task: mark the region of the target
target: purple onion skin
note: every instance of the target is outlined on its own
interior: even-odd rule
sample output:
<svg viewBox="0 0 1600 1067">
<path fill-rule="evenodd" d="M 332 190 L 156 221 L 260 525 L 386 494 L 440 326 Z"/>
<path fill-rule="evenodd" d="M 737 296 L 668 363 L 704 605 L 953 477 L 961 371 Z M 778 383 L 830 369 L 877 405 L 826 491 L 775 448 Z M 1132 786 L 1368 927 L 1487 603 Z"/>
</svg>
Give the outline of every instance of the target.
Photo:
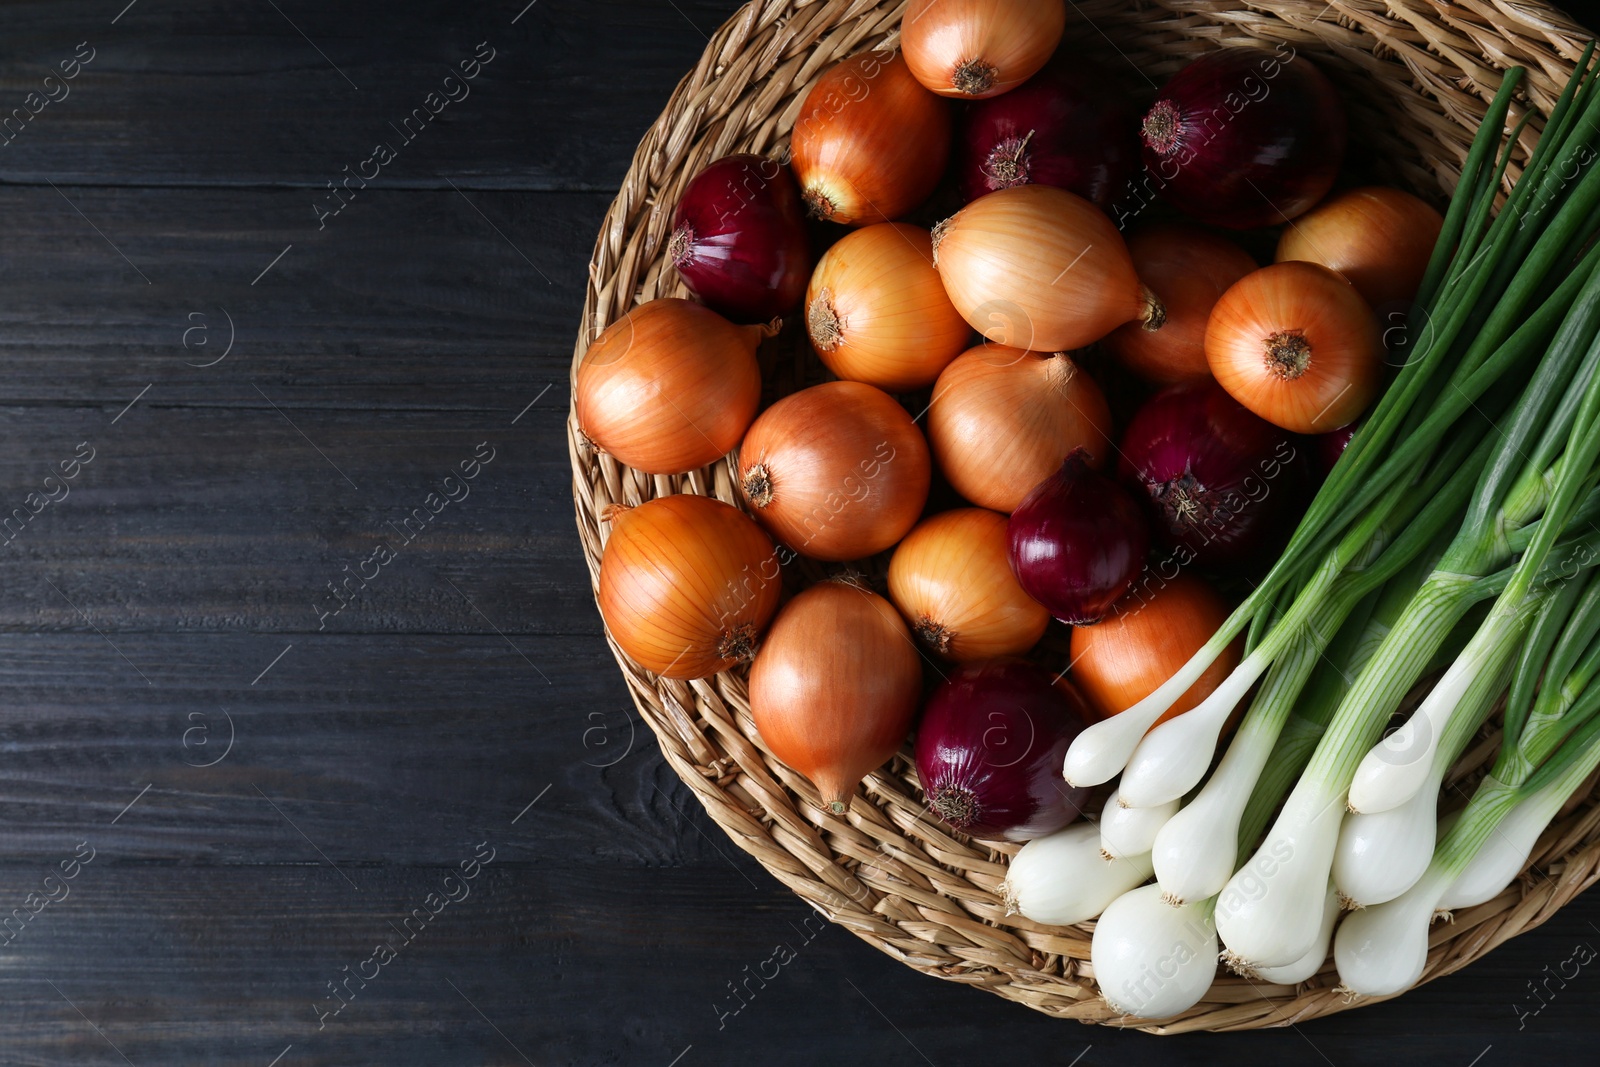
<svg viewBox="0 0 1600 1067">
<path fill-rule="evenodd" d="M 1048 609 L 1055 618 L 1070 625 L 1088 625 L 1100 620 L 1130 587 L 1141 571 L 1149 546 L 1149 533 L 1137 500 L 1115 480 L 1089 468 L 1087 453 L 1081 448 L 1070 454 L 1059 471 L 1035 487 L 1012 514 L 1007 525 L 1011 566 L 1025 592 Z"/>
<path fill-rule="evenodd" d="M 678 205 L 668 247 L 669 256 L 688 287 L 708 307 L 739 323 L 767 322 L 798 306 L 804 294 L 812 266 L 803 206 L 796 183 L 785 166 L 760 156 L 740 153 L 712 162 L 689 183 Z"/>
<path fill-rule="evenodd" d="M 1060 775 L 1066 749 L 1092 717 L 1081 700 L 1052 684 L 1051 676 L 1033 664 L 1018 660 L 996 660 L 959 666 L 932 694 L 923 713 L 915 744 L 915 763 L 929 806 L 952 828 L 979 838 L 1025 841 L 1054 832 L 1078 817 L 1089 790 L 1067 786 Z"/>
<path fill-rule="evenodd" d="M 1295 436 L 1254 415 L 1211 379 L 1170 386 L 1147 401 L 1132 418 L 1122 438 L 1118 473 L 1125 483 L 1137 487 L 1146 497 L 1159 540 L 1168 547 L 1185 549 L 1190 562 L 1206 566 L 1229 566 L 1261 554 L 1282 529 L 1282 518 L 1304 495 L 1303 447 Z"/>
<path fill-rule="evenodd" d="M 1336 91 L 1324 74 L 1304 55 L 1232 47 L 1209 53 L 1180 70 L 1163 88 L 1142 123 L 1143 159 L 1152 184 L 1179 210 L 1200 221 L 1225 228 L 1244 229 L 1281 223 L 1305 212 L 1325 196 L 1337 176 L 1347 144 L 1347 121 Z"/>
<path fill-rule="evenodd" d="M 1349 444 L 1360 424 L 1359 420 L 1344 427 L 1318 435 L 1313 439 L 1316 454 L 1317 466 L 1320 475 L 1325 478 L 1330 473 Z"/>
<path fill-rule="evenodd" d="M 1137 114 L 1128 97 L 1105 70 L 1080 58 L 1058 54 L 1042 70 L 1013 91 L 968 105 L 958 139 L 956 171 L 964 203 L 993 191 L 1033 182 L 1073 191 L 1108 212 L 1138 168 Z"/>
</svg>

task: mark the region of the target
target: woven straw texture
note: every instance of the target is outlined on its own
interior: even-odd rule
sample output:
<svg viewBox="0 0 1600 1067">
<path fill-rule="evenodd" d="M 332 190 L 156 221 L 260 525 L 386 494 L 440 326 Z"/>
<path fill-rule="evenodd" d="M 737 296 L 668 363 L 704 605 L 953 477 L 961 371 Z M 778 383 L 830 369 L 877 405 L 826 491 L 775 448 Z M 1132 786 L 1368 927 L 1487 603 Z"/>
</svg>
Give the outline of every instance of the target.
<svg viewBox="0 0 1600 1067">
<path fill-rule="evenodd" d="M 926 974 L 979 987 L 1053 1015 L 1167 1033 L 1283 1026 L 1368 1002 L 1337 993 L 1332 964 L 1295 988 L 1221 976 L 1203 1001 L 1181 1016 L 1159 1021 L 1121 1017 L 1099 996 L 1089 959 L 1093 924 L 1050 928 L 1007 913 L 999 892 L 1014 845 L 989 845 L 949 832 L 926 812 L 906 751 L 866 780 L 846 816 L 831 815 L 807 780 L 779 764 L 765 749 L 750 720 L 743 669 L 693 683 L 660 679 L 633 663 L 612 644 L 634 699 L 672 767 L 731 839 L 798 895 L 867 942 Z M 1377 174 L 1438 202 L 1452 189 L 1479 121 L 1506 65 L 1527 66 L 1526 96 L 1511 111 L 1514 122 L 1528 103 L 1547 111 L 1574 65 L 1587 32 L 1548 5 L 1512 0 L 1332 0 L 1256 0 L 1248 10 L 1235 3 L 1085 0 L 1070 5 L 1064 45 L 1127 71 L 1133 85 L 1154 87 L 1196 55 L 1220 46 L 1273 47 L 1285 41 L 1320 65 L 1338 85 L 1351 117 L 1353 150 L 1376 162 Z M 904 4 L 841 0 L 754 0 L 718 31 L 640 145 L 596 243 L 572 373 L 591 339 L 640 301 L 687 293 L 663 255 L 674 209 L 685 184 L 708 162 L 736 151 L 781 156 L 808 89 L 830 63 L 894 37 Z M 1592 799 L 1569 805 L 1536 846 L 1529 871 L 1497 899 L 1435 924 L 1423 982 L 1454 971 L 1549 916 L 1600 877 L 1600 806 Z M 578 527 L 592 580 L 596 581 L 607 530 L 602 510 L 676 493 L 698 493 L 738 504 L 727 461 L 674 478 L 644 475 L 586 447 L 573 417 L 568 419 Z M 791 329 L 762 349 L 767 401 L 818 376 L 800 331 Z M 1468 790 L 1494 748 L 1488 734 L 1465 757 L 1454 778 Z M 1524 154 L 1536 138 L 1536 119 L 1520 147 Z M 1062 662 L 1047 646 L 1041 661 Z"/>
</svg>

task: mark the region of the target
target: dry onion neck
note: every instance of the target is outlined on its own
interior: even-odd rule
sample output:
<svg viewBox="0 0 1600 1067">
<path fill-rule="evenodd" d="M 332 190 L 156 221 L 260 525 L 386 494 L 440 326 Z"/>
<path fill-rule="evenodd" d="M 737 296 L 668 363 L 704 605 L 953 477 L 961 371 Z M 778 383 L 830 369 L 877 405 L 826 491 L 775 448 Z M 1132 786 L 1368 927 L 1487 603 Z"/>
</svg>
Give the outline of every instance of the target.
<svg viewBox="0 0 1600 1067">
<path fill-rule="evenodd" d="M 1310 365 L 1312 347 L 1301 329 L 1291 329 L 1271 333 L 1264 341 L 1265 360 L 1269 371 L 1282 380 L 1291 381 L 1300 377 Z"/>
<path fill-rule="evenodd" d="M 939 816 L 957 830 L 962 830 L 973 823 L 979 814 L 977 796 L 970 790 L 961 786 L 950 785 L 936 788 L 929 796 L 929 805 Z"/>
<path fill-rule="evenodd" d="M 834 351 L 842 341 L 843 322 L 833 304 L 833 296 L 829 289 L 822 289 L 808 309 L 807 315 L 808 331 L 813 342 L 820 351 Z"/>
<path fill-rule="evenodd" d="M 674 266 L 681 266 L 689 257 L 689 250 L 694 238 L 693 232 L 688 223 L 684 223 L 675 229 L 670 236 L 667 247 L 667 255 Z"/>
<path fill-rule="evenodd" d="M 717 653 L 721 658 L 739 663 L 747 663 L 753 659 L 757 645 L 757 629 L 746 621 L 724 632 L 717 645 Z"/>
<path fill-rule="evenodd" d="M 1143 120 L 1141 130 L 1144 143 L 1154 151 L 1163 157 L 1171 154 L 1177 146 L 1181 125 L 1180 112 L 1171 100 L 1161 99 L 1154 104 Z"/>
<path fill-rule="evenodd" d="M 1151 486 L 1151 495 L 1171 524 L 1198 530 L 1220 528 L 1236 515 L 1228 506 L 1213 506 L 1206 488 L 1190 471 L 1177 478 Z"/>
<path fill-rule="evenodd" d="M 1140 294 L 1143 305 L 1143 309 L 1139 320 L 1143 330 L 1152 332 L 1160 329 L 1165 325 L 1168 315 L 1166 307 L 1156 294 L 1146 286 L 1141 286 Z"/>
<path fill-rule="evenodd" d="M 1054 390 L 1065 392 L 1072 383 L 1078 372 L 1077 365 L 1068 352 L 1055 352 L 1044 355 L 1047 386 Z"/>
<path fill-rule="evenodd" d="M 931 230 L 931 243 L 932 265 L 937 270 L 939 266 L 939 252 L 941 244 L 956 216 L 951 216 L 935 224 Z"/>
<path fill-rule="evenodd" d="M 1011 140 L 1003 141 L 993 149 L 986 171 L 988 175 L 998 187 L 1007 188 L 1028 183 L 1028 169 L 1023 158 L 1029 144 L 1036 131 L 1031 128 L 1028 133 L 1013 145 Z"/>
<path fill-rule="evenodd" d="M 807 213 L 811 218 L 826 221 L 831 220 L 837 212 L 837 207 L 827 195 L 818 189 L 808 188 L 802 192 L 802 200 L 805 205 Z"/>
<path fill-rule="evenodd" d="M 765 508 L 772 501 L 773 491 L 771 472 L 765 464 L 757 463 L 745 472 L 742 481 L 742 488 L 752 504 L 759 508 Z"/>
<path fill-rule="evenodd" d="M 999 73 L 999 69 L 978 57 L 961 63 L 953 70 L 952 85 L 957 91 L 970 96 L 978 96 L 992 88 Z"/>
<path fill-rule="evenodd" d="M 949 652 L 955 633 L 926 615 L 922 614 L 913 627 L 913 632 L 920 642 L 942 655 Z"/>
</svg>

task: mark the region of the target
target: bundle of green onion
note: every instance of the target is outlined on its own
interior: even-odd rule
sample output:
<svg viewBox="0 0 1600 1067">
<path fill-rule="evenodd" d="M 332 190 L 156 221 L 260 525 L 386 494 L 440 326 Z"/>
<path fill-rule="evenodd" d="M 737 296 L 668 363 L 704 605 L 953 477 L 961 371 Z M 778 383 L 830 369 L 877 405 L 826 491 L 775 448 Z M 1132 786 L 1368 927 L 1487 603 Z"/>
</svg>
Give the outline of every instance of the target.
<svg viewBox="0 0 1600 1067">
<path fill-rule="evenodd" d="M 1203 996 L 1219 945 L 1235 969 L 1274 981 L 1300 981 L 1318 970 L 1332 941 L 1342 983 L 1356 993 L 1379 995 L 1403 990 L 1421 975 L 1434 911 L 1489 900 L 1518 874 L 1542 829 L 1600 760 L 1600 582 L 1591 574 L 1600 552 L 1600 167 L 1600 92 L 1589 46 L 1552 112 L 1521 175 L 1495 210 L 1526 115 L 1500 147 L 1521 68 L 1509 69 L 1466 160 L 1386 394 L 1354 437 L 1272 570 L 1199 653 L 1147 699 L 1081 733 L 1066 756 L 1065 777 L 1075 785 L 1096 785 L 1121 772 L 1119 804 L 1163 812 L 1150 856 L 1159 885 L 1128 893 L 1106 910 L 1096 931 L 1095 972 L 1110 1003 L 1147 1018 L 1176 1013 Z M 1447 773 L 1505 697 L 1499 756 L 1464 810 L 1440 822 L 1436 814 Z M 1245 660 L 1201 706 L 1150 729 L 1239 634 L 1248 632 Z M 1169 972 L 1172 924 L 1191 933 L 1193 965 L 1154 985 L 1147 975 Z M 1258 682 L 1262 683 L 1215 771 L 1210 768 L 1228 716 Z M 1399 728 L 1379 739 L 1421 678 L 1444 668 Z M 1333 932 L 1342 905 L 1357 909 Z"/>
</svg>

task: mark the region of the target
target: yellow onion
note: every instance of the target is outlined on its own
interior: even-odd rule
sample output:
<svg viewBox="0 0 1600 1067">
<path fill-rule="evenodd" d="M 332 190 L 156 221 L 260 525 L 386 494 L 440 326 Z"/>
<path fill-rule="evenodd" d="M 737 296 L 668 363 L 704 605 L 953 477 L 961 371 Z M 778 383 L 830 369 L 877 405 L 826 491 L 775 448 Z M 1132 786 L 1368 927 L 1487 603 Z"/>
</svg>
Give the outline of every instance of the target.
<svg viewBox="0 0 1600 1067">
<path fill-rule="evenodd" d="M 1096 624 L 1073 627 L 1070 649 L 1072 678 L 1101 719 L 1111 717 L 1133 706 L 1173 676 L 1218 630 L 1229 614 L 1229 604 L 1202 579 L 1186 572 L 1169 581 L 1158 578 L 1138 585 L 1115 605 L 1111 615 Z M 1164 722 L 1196 707 L 1220 685 L 1238 664 L 1243 641 L 1240 637 L 1224 652 L 1157 722 Z"/>
<path fill-rule="evenodd" d="M 762 340 L 776 332 L 776 326 L 737 326 L 711 310 L 684 299 L 662 298 L 640 305 L 606 329 L 586 350 L 576 374 L 575 402 L 578 425 L 586 438 L 602 451 L 633 468 L 652 474 L 677 474 L 705 466 L 732 451 L 754 417 L 759 403 L 760 373 L 754 353 Z"/>
<path fill-rule="evenodd" d="M 1126 366 L 1148 382 L 1163 386 L 1210 376 L 1203 343 L 1208 320 L 1215 303 L 1230 286 L 1258 267 L 1251 255 L 1227 239 L 1193 225 L 1181 223 L 1157 223 L 1140 229 L 1128 239 L 1128 247 L 1139 276 L 1159 296 L 1166 314 L 1159 329 L 1147 329 L 1141 322 L 1122 325 L 1105 339 L 1105 345 Z"/>
<path fill-rule="evenodd" d="M 1140 282 L 1123 239 L 1108 217 L 1090 202 L 1070 192 L 1045 185 L 1030 184 L 988 193 L 933 229 L 935 265 L 953 304 L 970 324 L 992 342 L 1039 351 L 1066 350 L 1088 346 L 1124 323 L 1138 321 L 1157 329 L 1165 315 L 1154 295 Z"/>
<path fill-rule="evenodd" d="M 1213 375 L 1226 391 L 1256 415 L 1284 429 L 1303 434 L 1320 434 L 1345 425 L 1362 415 L 1381 385 L 1383 348 L 1379 325 L 1369 305 L 1345 278 L 1318 264 L 1289 260 L 1248 274 L 1219 297 L 1208 322 L 1204 349 Z"/>
<path fill-rule="evenodd" d="M 963 662 L 1023 654 L 1039 641 L 1049 621 L 1049 612 L 1025 593 L 1010 568 L 1006 516 L 982 508 L 964 508 L 938 514 L 923 521 L 899 544 L 891 560 L 888 578 L 889 595 L 917 637 L 927 647 L 952 660 Z"/>
<path fill-rule="evenodd" d="M 1068 455 L 1078 448 L 1086 449 L 1092 465 L 1101 467 L 1109 455 L 1112 420 L 1107 401 L 1098 386 L 1066 353 L 1035 353 L 988 343 L 970 349 L 944 369 L 934 387 L 926 422 L 929 441 L 938 466 L 955 490 L 972 503 L 1004 513 L 1012 512 L 1034 487 L 1057 472 Z"/>
<path fill-rule="evenodd" d="M 891 603 L 854 583 L 827 580 L 800 593 L 779 614 L 751 669 L 749 683 L 750 712 L 760 736 L 775 757 L 814 783 L 824 804 L 837 815 L 845 812 L 860 780 L 899 751 L 909 732 L 921 692 L 921 659 L 903 622 Z"/>
<path fill-rule="evenodd" d="M 781 581 L 773 542 L 756 524 L 736 508 L 714 499 L 692 495 L 676 495 L 655 499 L 632 508 L 614 508 L 609 517 L 612 527 L 602 558 L 597 599 L 610 634 L 626 654 L 646 669 L 667 678 L 691 679 L 706 677 L 752 658 L 760 633 L 778 606 Z"/>
<path fill-rule="evenodd" d="M 964 318 L 953 308 L 937 272 L 932 268 L 931 235 L 920 227 L 899 223 L 887 223 L 860 228 L 833 245 L 818 263 L 809 284 L 806 298 L 808 334 L 820 358 L 839 378 L 869 383 L 891 392 L 904 392 L 930 385 L 942 369 L 966 347 L 972 333 Z"/>
<path fill-rule="evenodd" d="M 1019 85 L 1045 65 L 1059 42 L 1065 26 L 1065 6 L 1062 0 L 910 0 L 903 17 L 901 45 L 912 72 L 926 88 L 941 95 L 969 99 L 997 96 Z"/>
<path fill-rule="evenodd" d="M 828 382 L 785 397 L 756 419 L 740 448 L 736 477 L 742 493 L 765 528 L 798 552 L 819 560 L 842 561 L 864 558 L 892 546 L 912 528 L 924 507 L 931 479 L 931 463 L 926 441 L 905 409 L 882 390 L 857 382 Z"/>
<path fill-rule="evenodd" d="M 791 163 L 810 215 L 849 226 L 885 222 L 905 214 L 932 194 L 946 166 L 952 133 L 949 104 L 923 88 L 910 73 L 901 54 L 870 51 L 846 59 L 823 74 L 806 99 L 794 124 L 791 142 Z"/>
<path fill-rule="evenodd" d="M 1278 242 L 1276 258 L 1279 262 L 1296 260 L 1317 263 L 1343 275 L 1375 309 L 1414 299 L 1443 224 L 1442 216 L 1422 199 L 1397 189 L 1377 186 L 1352 189 L 1331 198 L 1287 224 Z"/>
</svg>

